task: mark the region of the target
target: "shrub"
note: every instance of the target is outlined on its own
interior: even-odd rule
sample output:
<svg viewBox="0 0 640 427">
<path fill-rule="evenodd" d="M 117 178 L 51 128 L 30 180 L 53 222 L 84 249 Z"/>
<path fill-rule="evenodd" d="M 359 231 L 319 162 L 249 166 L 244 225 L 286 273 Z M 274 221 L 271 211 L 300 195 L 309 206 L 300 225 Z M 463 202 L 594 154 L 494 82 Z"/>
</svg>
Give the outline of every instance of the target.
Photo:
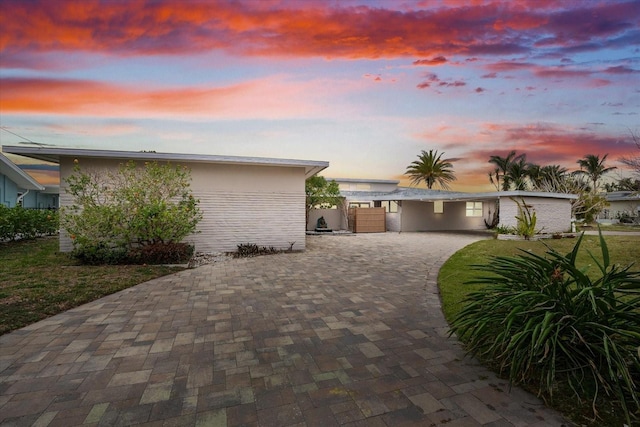
<svg viewBox="0 0 640 427">
<path fill-rule="evenodd" d="M 585 398 L 592 400 L 594 415 L 597 415 L 596 403 L 601 392 L 611 396 L 618 402 L 628 422 L 640 408 L 638 389 L 640 382 L 640 271 L 630 271 L 631 266 L 610 265 L 607 243 L 600 232 L 601 262 L 591 255 L 599 270 L 599 278 L 593 279 L 576 267 L 576 259 L 582 239 L 581 235 L 570 253 L 564 255 L 547 246 L 546 257 L 524 251 L 517 257 L 494 257 L 490 264 L 474 267 L 487 274 L 469 283 L 482 284 L 484 289 L 470 293 L 465 301 L 466 305 L 452 322 L 452 333 L 456 333 L 466 345 L 469 352 L 496 363 L 500 371 L 508 373 L 511 383 L 527 383 L 537 385 L 540 394 L 552 395 L 559 381 L 568 384 L 578 399 Z"/>
<path fill-rule="evenodd" d="M 177 244 L 189 234 L 196 232 L 196 227 L 202 216 L 198 202 L 190 192 L 190 172 L 188 168 L 169 164 L 161 165 L 154 162 L 146 162 L 141 168 L 132 161 L 121 165 L 117 172 L 103 171 L 82 171 L 76 161 L 73 173 L 65 180 L 70 194 L 73 198 L 73 205 L 63 211 L 62 221 L 74 244 L 74 254 L 83 262 L 95 263 L 102 258 L 107 263 L 122 263 L 121 254 L 125 253 L 131 263 L 138 259 L 172 259 L 166 262 L 176 262 L 174 257 L 183 257 L 187 251 Z M 141 249 L 149 245 L 151 249 Z"/>
<path fill-rule="evenodd" d="M 267 247 L 263 246 L 261 247 L 256 244 L 250 243 L 246 244 L 237 244 L 237 251 L 231 254 L 236 258 L 240 258 L 251 257 L 261 255 L 273 254 L 283 252 L 273 247 Z"/>
<path fill-rule="evenodd" d="M 138 264 L 166 264 L 187 263 L 193 255 L 194 251 L 194 246 L 186 243 L 153 243 L 155 244 L 145 245 L 132 249 L 128 254 L 129 263 Z"/>
<path fill-rule="evenodd" d="M 9 208 L 0 204 L 0 240 L 32 239 L 40 236 L 56 234 L 59 227 L 59 216 L 57 211 L 50 210 L 26 209 L 19 206 Z"/>
</svg>

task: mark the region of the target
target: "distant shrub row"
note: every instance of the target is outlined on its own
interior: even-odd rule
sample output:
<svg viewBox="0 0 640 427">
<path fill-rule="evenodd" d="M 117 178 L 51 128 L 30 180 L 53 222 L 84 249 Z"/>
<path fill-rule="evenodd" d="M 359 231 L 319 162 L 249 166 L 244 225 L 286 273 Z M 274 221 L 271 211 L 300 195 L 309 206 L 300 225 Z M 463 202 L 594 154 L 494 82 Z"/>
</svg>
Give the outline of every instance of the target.
<svg viewBox="0 0 640 427">
<path fill-rule="evenodd" d="M 9 208 L 0 204 L 0 241 L 9 241 L 21 239 L 32 239 L 40 236 L 57 234 L 59 228 L 59 216 L 57 211 L 51 210 L 26 209 L 19 206 Z"/>
</svg>

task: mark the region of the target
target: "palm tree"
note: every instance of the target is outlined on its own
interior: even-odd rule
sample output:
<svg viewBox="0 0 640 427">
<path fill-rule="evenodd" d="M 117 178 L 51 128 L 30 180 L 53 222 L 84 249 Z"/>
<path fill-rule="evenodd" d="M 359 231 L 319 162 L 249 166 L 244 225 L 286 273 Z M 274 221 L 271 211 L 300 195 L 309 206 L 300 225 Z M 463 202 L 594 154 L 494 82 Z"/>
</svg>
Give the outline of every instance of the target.
<svg viewBox="0 0 640 427">
<path fill-rule="evenodd" d="M 495 155 L 490 157 L 489 162 L 496 166 L 495 171 L 489 174 L 490 181 L 496 186 L 496 188 L 507 192 L 511 186 L 511 179 L 509 175 L 509 171 L 513 163 L 525 157 L 525 154 L 516 155 L 516 151 L 513 150 L 505 157 Z"/>
<path fill-rule="evenodd" d="M 548 187 L 550 183 L 560 182 L 567 174 L 567 169 L 559 165 L 548 165 L 542 166 L 531 164 L 529 168 L 529 174 L 534 189 L 541 190 Z"/>
<path fill-rule="evenodd" d="M 456 179 L 453 172 L 453 159 L 440 159 L 444 153 L 440 153 L 436 150 L 430 150 L 426 153 L 423 149 L 417 160 L 411 163 L 407 168 L 405 174 L 410 176 L 412 184 L 418 184 L 423 180 L 430 190 L 435 185 L 439 186 L 443 189 L 450 189 L 448 184 Z"/>
<path fill-rule="evenodd" d="M 599 155 L 588 154 L 576 162 L 580 165 L 580 170 L 573 172 L 577 175 L 582 175 L 587 177 L 593 183 L 592 192 L 597 192 L 598 186 L 598 182 L 604 174 L 616 169 L 616 167 L 605 167 L 604 163 L 608 155 L 606 154 L 600 159 Z"/>
<path fill-rule="evenodd" d="M 510 164 L 507 172 L 505 181 L 507 181 L 514 186 L 515 190 L 526 191 L 528 190 L 528 179 L 530 176 L 530 164 L 526 162 L 526 157 L 524 154 L 517 157 L 517 159 Z"/>
</svg>

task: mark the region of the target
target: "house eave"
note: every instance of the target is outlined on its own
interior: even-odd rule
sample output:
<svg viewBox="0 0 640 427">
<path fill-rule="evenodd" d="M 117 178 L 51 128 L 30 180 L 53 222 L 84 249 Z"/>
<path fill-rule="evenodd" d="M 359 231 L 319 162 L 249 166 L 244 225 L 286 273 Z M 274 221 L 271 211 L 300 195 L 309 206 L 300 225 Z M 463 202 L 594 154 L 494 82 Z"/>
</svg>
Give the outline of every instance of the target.
<svg viewBox="0 0 640 427">
<path fill-rule="evenodd" d="M 59 164 L 61 158 L 93 158 L 121 160 L 161 161 L 174 162 L 209 163 L 264 166 L 297 167 L 303 167 L 305 171 L 305 176 L 310 177 L 329 167 L 329 162 L 325 161 L 252 157 L 231 156 L 196 154 L 135 151 L 102 150 L 52 147 L 12 146 L 3 146 L 3 151 L 8 153 L 21 155 L 27 157 Z"/>
</svg>

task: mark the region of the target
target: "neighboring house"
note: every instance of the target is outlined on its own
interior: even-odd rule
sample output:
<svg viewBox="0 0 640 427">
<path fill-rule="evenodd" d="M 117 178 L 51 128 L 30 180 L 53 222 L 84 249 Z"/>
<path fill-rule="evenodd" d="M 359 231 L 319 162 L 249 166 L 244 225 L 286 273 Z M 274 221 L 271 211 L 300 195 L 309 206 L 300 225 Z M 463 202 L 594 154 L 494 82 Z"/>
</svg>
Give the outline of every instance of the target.
<svg viewBox="0 0 640 427">
<path fill-rule="evenodd" d="M 6 156 L 0 153 L 0 204 L 10 208 L 20 205 L 26 208 L 34 208 L 38 207 L 37 203 L 39 195 L 42 199 L 42 194 L 45 190 L 45 186 L 41 185 L 33 178 L 21 169 Z"/>
<path fill-rule="evenodd" d="M 43 147 L 5 146 L 3 151 L 59 164 L 61 180 L 60 195 L 60 207 L 69 206 L 72 202 L 70 195 L 66 194 L 64 181 L 72 172 L 75 158 L 84 170 L 115 170 L 120 164 L 129 160 L 168 162 L 190 167 L 192 180 L 191 187 L 195 198 L 199 199 L 203 217 L 197 227 L 198 233 L 190 236 L 185 240 L 194 244 L 197 251 L 214 252 L 236 250 L 238 244 L 248 243 L 285 249 L 303 250 L 305 246 L 305 179 L 329 167 L 329 162 L 262 158 L 186 154 L 98 150 Z M 60 251 L 70 251 L 73 245 L 65 233 L 61 233 Z"/>
<path fill-rule="evenodd" d="M 616 191 L 605 194 L 606 199 L 609 204 L 601 213 L 598 219 L 611 220 L 615 221 L 625 217 L 630 218 L 636 218 L 640 217 L 640 192 L 626 191 Z"/>
<path fill-rule="evenodd" d="M 576 195 L 536 192 L 510 191 L 504 192 L 467 193 L 402 187 L 397 187 L 398 181 L 339 179 L 332 179 L 338 182 L 347 205 L 362 207 L 384 207 L 386 211 L 386 230 L 391 231 L 460 231 L 483 230 L 487 228 L 485 222 L 490 223 L 498 201 L 500 205 L 500 224 L 504 226 L 517 226 L 518 203 L 525 203 L 531 210 L 536 212 L 538 230 L 546 233 L 563 232 L 571 230 L 571 200 L 576 199 Z M 340 229 L 347 229 L 346 217 L 340 209 L 312 211 L 308 226 L 310 230 L 318 217 L 324 216 L 329 228 Z"/>
</svg>

